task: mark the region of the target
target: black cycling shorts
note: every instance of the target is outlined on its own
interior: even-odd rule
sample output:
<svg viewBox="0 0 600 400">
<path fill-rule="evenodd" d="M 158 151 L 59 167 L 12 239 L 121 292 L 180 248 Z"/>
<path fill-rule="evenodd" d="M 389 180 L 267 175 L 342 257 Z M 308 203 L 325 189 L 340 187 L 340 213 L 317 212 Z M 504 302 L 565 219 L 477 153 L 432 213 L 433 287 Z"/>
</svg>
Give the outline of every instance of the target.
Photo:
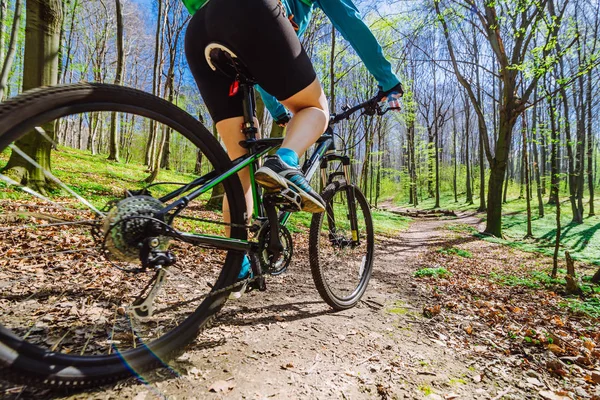
<svg viewBox="0 0 600 400">
<path fill-rule="evenodd" d="M 210 0 L 205 6 L 198 10 L 189 23 L 185 39 L 185 51 L 188 62 L 204 101 L 215 123 L 228 118 L 243 116 L 241 91 L 233 97 L 228 96 L 232 79 L 217 71 L 212 71 L 205 58 L 205 47 L 212 42 L 220 43 L 230 49 L 242 60 L 252 75 L 263 89 L 280 100 L 285 100 L 308 86 L 315 80 L 316 75 L 310 59 L 302 47 L 293 28 L 280 7 L 278 0 Z"/>
</svg>

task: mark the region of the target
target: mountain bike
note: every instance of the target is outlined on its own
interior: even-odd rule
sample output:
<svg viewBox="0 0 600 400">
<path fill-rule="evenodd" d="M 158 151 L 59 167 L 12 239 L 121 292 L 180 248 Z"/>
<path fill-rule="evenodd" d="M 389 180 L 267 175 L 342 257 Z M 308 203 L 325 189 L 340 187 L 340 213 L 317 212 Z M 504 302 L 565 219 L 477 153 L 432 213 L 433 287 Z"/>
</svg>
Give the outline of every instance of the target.
<svg viewBox="0 0 600 400">
<path fill-rule="evenodd" d="M 168 101 L 134 89 L 104 84 L 79 84 L 36 89 L 0 104 L 0 377 L 16 382 L 63 388 L 94 386 L 123 378 L 163 365 L 206 329 L 233 291 L 249 283 L 266 290 L 265 276 L 284 273 L 292 258 L 294 242 L 288 224 L 292 213 L 301 207 L 299 196 L 291 190 L 263 193 L 252 179 L 253 215 L 248 219 L 243 192 L 237 173 L 248 167 L 252 177 L 261 158 L 281 145 L 282 138 L 259 138 L 255 122 L 254 83 L 240 61 L 226 56 L 216 65 L 232 76 L 243 97 L 247 155 L 231 161 L 217 140 L 199 121 Z M 309 180 L 320 170 L 326 211 L 312 216 L 309 237 L 310 269 L 320 296 L 336 311 L 356 306 L 367 287 L 373 267 L 374 235 L 369 203 L 352 180 L 350 157 L 336 150 L 334 126 L 359 111 L 367 115 L 383 114 L 376 97 L 336 115 L 301 168 Z M 123 151 L 120 164 L 96 153 L 115 141 L 114 126 L 121 128 L 117 141 Z M 252 260 L 253 277 L 237 279 L 246 253 Z M 216 200 L 227 198 L 231 218 L 226 221 Z M 168 181 L 147 183 L 157 176 L 155 165 Z M 152 155 L 166 153 L 171 152 L 167 160 Z"/>
</svg>

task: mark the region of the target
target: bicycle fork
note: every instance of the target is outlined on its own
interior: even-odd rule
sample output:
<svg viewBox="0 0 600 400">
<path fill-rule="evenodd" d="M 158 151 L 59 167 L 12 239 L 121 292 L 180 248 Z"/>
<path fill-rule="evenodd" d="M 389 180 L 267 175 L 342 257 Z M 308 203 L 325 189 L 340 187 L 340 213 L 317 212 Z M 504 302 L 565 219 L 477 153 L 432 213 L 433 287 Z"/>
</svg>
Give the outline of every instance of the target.
<svg viewBox="0 0 600 400">
<path fill-rule="evenodd" d="M 350 224 L 352 239 L 351 247 L 360 245 L 360 237 L 358 233 L 358 220 L 354 187 L 351 183 L 350 170 L 350 157 L 334 154 L 326 154 L 321 161 L 321 177 L 325 188 L 333 182 L 337 176 L 343 177 L 346 183 L 346 192 L 348 204 L 348 215 L 345 216 L 349 219 Z M 332 204 L 327 204 L 326 209 L 330 240 L 337 240 L 337 235 L 335 221 L 335 216 Z M 333 172 L 327 176 L 327 166 L 330 161 L 338 161 L 342 163 L 343 171 L 339 172 Z M 339 244 L 343 246 L 345 244 Z"/>
</svg>

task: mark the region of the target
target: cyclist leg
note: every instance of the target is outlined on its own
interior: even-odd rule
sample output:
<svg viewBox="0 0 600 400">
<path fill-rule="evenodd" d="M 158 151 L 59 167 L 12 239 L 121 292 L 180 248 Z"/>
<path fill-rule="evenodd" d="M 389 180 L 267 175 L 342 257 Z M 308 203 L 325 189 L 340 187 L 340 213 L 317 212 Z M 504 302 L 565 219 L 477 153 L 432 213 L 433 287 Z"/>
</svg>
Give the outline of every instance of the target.
<svg viewBox="0 0 600 400">
<path fill-rule="evenodd" d="M 327 127 L 329 119 L 329 112 L 326 98 L 320 83 L 316 78 L 311 84 L 286 100 L 280 102 L 293 113 L 291 120 L 288 124 L 285 138 L 282 147 L 294 150 L 300 157 L 321 136 Z"/>
</svg>

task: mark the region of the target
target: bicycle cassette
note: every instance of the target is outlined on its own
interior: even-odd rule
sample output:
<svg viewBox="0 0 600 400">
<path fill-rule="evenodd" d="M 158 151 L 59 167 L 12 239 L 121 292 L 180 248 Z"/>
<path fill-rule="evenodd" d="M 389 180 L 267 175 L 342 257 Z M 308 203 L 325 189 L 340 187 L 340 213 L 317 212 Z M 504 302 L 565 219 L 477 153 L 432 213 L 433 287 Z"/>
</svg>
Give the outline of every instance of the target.
<svg viewBox="0 0 600 400">
<path fill-rule="evenodd" d="M 161 223 L 155 219 L 155 214 L 163 208 L 163 204 L 158 200 L 149 196 L 138 196 L 128 197 L 118 202 L 109 212 L 104 221 L 103 228 L 103 232 L 105 240 L 105 247 L 118 259 L 122 261 L 134 261 L 139 260 L 141 248 L 145 239 L 151 237 L 155 237 L 158 242 L 154 249 L 161 250 L 165 250 L 168 246 L 168 238 L 163 236 L 156 237 L 156 232 L 160 231 L 161 227 Z"/>
</svg>

